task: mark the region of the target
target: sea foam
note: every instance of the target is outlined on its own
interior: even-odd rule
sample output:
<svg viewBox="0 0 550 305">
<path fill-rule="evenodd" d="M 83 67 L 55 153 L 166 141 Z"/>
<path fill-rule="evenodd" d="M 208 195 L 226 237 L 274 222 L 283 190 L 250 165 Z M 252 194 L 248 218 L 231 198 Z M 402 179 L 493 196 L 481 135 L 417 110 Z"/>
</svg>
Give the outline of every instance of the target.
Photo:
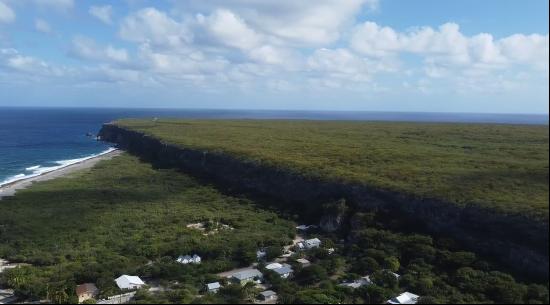
<svg viewBox="0 0 550 305">
<path fill-rule="evenodd" d="M 0 181 L 0 187 L 19 181 L 35 177 L 57 170 L 97 157 L 111 152 L 117 149 L 113 148 L 110 148 L 105 151 L 82 158 L 62 160 L 58 161 L 54 161 L 55 166 L 48 166 L 44 167 L 40 165 L 37 165 L 25 168 L 25 173 L 18 174 L 13 176 L 9 177 L 3 181 Z"/>
</svg>

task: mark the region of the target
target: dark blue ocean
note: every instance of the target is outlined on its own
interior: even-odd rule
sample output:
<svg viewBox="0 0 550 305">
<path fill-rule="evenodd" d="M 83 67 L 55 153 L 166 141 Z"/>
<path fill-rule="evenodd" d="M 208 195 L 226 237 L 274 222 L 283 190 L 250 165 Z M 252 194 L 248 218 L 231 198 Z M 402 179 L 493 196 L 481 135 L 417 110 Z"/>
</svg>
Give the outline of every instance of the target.
<svg viewBox="0 0 550 305">
<path fill-rule="evenodd" d="M 95 135 L 103 123 L 119 118 L 138 117 L 208 118 L 212 119 L 231 118 L 272 119 L 358 120 L 387 121 L 448 122 L 479 123 L 534 124 L 548 124 L 548 115 L 478 114 L 454 113 L 410 113 L 388 112 L 343 112 L 297 111 L 237 110 L 132 109 L 49 108 L 0 108 L 0 185 L 51 170 L 106 151 L 111 147 L 94 139 L 88 133 Z"/>
</svg>

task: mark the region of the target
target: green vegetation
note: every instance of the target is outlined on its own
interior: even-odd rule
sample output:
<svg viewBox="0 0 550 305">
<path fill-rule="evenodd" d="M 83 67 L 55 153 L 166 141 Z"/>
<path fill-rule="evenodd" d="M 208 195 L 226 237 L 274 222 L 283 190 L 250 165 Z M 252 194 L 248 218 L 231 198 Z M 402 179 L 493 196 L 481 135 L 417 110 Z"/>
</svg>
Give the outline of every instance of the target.
<svg viewBox="0 0 550 305">
<path fill-rule="evenodd" d="M 507 213 L 519 213 L 548 221 L 548 171 L 549 131 L 548 126 L 461 124 L 382 123 L 366 122 L 264 121 L 242 120 L 237 121 L 205 120 L 163 120 L 154 121 L 142 120 L 122 120 L 115 123 L 120 126 L 146 133 L 173 144 L 197 149 L 228 153 L 236 157 L 294 170 L 304 175 L 349 182 L 361 183 L 388 190 L 397 191 L 419 197 L 441 199 L 461 205 L 474 204 L 495 209 Z"/>
<path fill-rule="evenodd" d="M 0 278 L 0 283 L 15 288 L 18 295 L 34 299 L 48 298 L 59 303 L 74 301 L 74 285 L 86 282 L 96 283 L 104 297 L 118 292 L 113 279 L 122 274 L 134 274 L 162 281 L 178 281 L 180 290 L 188 291 L 192 295 L 170 295 L 172 299 L 194 298 L 192 294 L 203 288 L 204 283 L 216 279 L 215 273 L 250 264 L 256 259 L 255 252 L 259 247 L 281 246 L 290 242 L 294 236 L 294 224 L 281 218 L 275 213 L 262 209 L 247 199 L 225 196 L 212 187 L 202 185 L 190 177 L 172 170 L 157 170 L 129 155 L 122 155 L 111 160 L 102 162 L 92 169 L 72 176 L 39 183 L 26 190 L 19 191 L 16 196 L 3 199 L 0 204 L 0 257 L 15 262 L 25 262 L 34 265 L 4 272 Z M 198 222 L 227 224 L 232 228 L 209 235 L 186 226 Z M 181 265 L 174 262 L 178 255 L 199 253 L 203 261 L 201 265 Z"/>
<path fill-rule="evenodd" d="M 224 195 L 211 186 L 207 186 L 182 173 L 173 170 L 155 169 L 131 156 L 125 154 L 108 161 L 103 161 L 92 169 L 71 176 L 37 184 L 1 201 L 0 226 L 0 257 L 33 264 L 0 273 L 0 286 L 13 287 L 18 295 L 30 299 L 48 299 L 56 303 L 75 302 L 75 284 L 95 282 L 104 297 L 120 293 L 113 280 L 120 274 L 140 275 L 154 290 L 140 289 L 132 303 L 191 303 L 218 304 L 251 303 L 260 290 L 252 284 L 232 285 L 225 279 L 217 278 L 216 273 L 248 265 L 256 260 L 256 250 L 264 247 L 269 261 L 281 254 L 281 248 L 294 238 L 295 224 L 282 215 L 266 210 L 265 206 L 240 197 Z M 307 237 L 320 237 L 324 248 L 295 254 L 289 261 L 295 271 L 292 279 L 282 279 L 275 272 L 264 269 L 265 264 L 259 264 L 269 288 L 277 292 L 281 303 L 381 303 L 405 290 L 421 295 L 421 303 L 494 303 L 548 303 L 548 286 L 535 283 L 522 283 L 470 252 L 466 252 L 451 240 L 404 232 L 412 232 L 406 226 L 387 225 L 393 217 L 378 211 L 370 213 L 358 213 L 353 216 L 356 225 L 349 235 L 348 243 L 341 243 L 341 236 L 316 234 Z M 181 265 L 174 262 L 177 255 L 198 253 L 203 260 L 201 265 Z M 374 284 L 354 289 L 340 286 L 340 282 L 354 280 L 369 274 Z M 222 287 L 217 294 L 205 293 L 204 284 L 220 280 Z M 302 256 L 311 261 L 311 266 L 303 267 L 294 260 Z M 343 201 L 339 201 L 328 207 L 340 211 Z M 187 225 L 204 224 L 205 231 Z M 389 271 L 396 272 L 401 275 L 398 281 Z M 326 248 L 336 248 L 336 252 L 330 255 Z"/>
</svg>

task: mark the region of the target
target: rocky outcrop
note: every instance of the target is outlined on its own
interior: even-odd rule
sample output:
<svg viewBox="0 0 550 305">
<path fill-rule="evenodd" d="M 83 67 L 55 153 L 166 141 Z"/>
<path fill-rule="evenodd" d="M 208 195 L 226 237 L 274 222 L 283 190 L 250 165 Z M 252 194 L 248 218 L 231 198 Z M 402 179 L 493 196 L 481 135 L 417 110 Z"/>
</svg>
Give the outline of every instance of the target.
<svg viewBox="0 0 550 305">
<path fill-rule="evenodd" d="M 507 215 L 473 205 L 461 207 L 455 204 L 434 199 L 421 198 L 399 193 L 382 190 L 363 185 L 305 177 L 289 168 L 277 168 L 255 161 L 239 159 L 224 153 L 175 146 L 136 131 L 125 129 L 113 124 L 105 124 L 99 134 L 102 140 L 115 143 L 121 148 L 158 166 L 178 168 L 196 176 L 203 177 L 221 186 L 228 187 L 235 191 L 252 193 L 272 198 L 282 205 L 296 207 L 312 221 L 319 221 L 324 230 L 335 231 L 342 227 L 345 217 L 328 213 L 321 208 L 326 202 L 335 202 L 345 197 L 347 207 L 354 211 L 366 211 L 383 208 L 397 217 L 409 220 L 434 234 L 452 237 L 461 242 L 477 253 L 493 257 L 520 274 L 541 280 L 548 280 L 548 260 L 549 232 L 548 221 L 535 221 L 523 215 Z"/>
</svg>

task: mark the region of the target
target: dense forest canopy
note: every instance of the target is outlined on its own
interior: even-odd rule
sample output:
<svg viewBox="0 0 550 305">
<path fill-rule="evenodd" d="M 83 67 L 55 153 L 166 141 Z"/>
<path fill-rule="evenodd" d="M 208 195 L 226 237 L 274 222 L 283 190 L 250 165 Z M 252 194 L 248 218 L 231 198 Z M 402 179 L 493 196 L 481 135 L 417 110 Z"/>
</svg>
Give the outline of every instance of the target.
<svg viewBox="0 0 550 305">
<path fill-rule="evenodd" d="M 117 125 L 146 133 L 171 144 L 215 152 L 225 152 L 237 157 L 298 171 L 303 175 L 362 183 L 383 189 L 393 190 L 425 198 L 433 198 L 448 201 L 460 205 L 475 204 L 507 213 L 520 213 L 548 222 L 548 169 L 549 131 L 547 126 L 478 124 L 441 124 L 381 122 L 282 121 L 230 120 L 138 120 L 128 119 L 115 122 Z"/>
</svg>

